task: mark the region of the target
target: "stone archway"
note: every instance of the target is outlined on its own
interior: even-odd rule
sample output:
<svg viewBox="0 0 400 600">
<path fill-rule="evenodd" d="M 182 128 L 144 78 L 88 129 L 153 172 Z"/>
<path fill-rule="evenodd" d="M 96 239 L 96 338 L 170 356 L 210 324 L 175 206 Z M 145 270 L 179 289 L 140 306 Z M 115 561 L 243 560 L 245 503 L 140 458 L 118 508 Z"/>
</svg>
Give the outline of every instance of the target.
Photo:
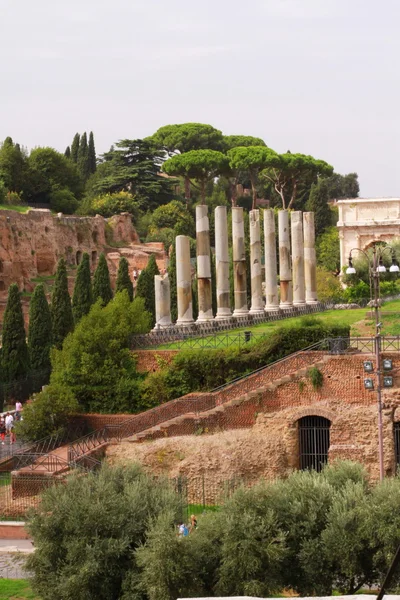
<svg viewBox="0 0 400 600">
<path fill-rule="evenodd" d="M 341 268 L 347 265 L 347 261 L 351 250 L 355 248 L 363 250 L 377 243 L 389 243 L 395 238 L 400 238 L 400 198 L 382 198 L 366 199 L 356 198 L 340 200 L 336 203 L 339 209 L 339 219 L 337 225 L 339 230 L 340 248 L 340 258 Z"/>
</svg>

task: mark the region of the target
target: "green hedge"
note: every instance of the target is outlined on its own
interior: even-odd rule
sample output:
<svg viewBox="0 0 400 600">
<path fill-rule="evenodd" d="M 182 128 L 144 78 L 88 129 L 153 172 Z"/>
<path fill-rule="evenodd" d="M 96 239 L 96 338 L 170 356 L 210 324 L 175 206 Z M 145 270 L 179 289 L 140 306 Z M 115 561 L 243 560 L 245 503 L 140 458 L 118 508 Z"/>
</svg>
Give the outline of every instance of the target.
<svg viewBox="0 0 400 600">
<path fill-rule="evenodd" d="M 209 350 L 186 350 L 179 353 L 169 367 L 160 372 L 148 375 L 142 385 L 142 391 L 143 399 L 150 405 L 155 405 L 195 391 L 206 391 L 212 389 L 282 358 L 292 353 L 307 347 L 328 337 L 348 337 L 350 333 L 350 327 L 346 325 L 327 325 L 314 318 L 306 318 L 300 326 L 290 328 L 286 327 L 279 328 L 269 337 L 253 343 L 244 348 Z"/>
</svg>

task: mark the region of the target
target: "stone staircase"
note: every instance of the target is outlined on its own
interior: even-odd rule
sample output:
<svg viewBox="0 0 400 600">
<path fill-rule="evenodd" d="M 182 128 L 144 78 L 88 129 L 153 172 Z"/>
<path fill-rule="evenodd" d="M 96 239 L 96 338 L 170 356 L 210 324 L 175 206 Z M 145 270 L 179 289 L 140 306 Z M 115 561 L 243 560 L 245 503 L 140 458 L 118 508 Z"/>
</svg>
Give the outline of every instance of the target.
<svg viewBox="0 0 400 600">
<path fill-rule="evenodd" d="M 332 356 L 326 355 L 315 362 L 291 372 L 273 381 L 246 393 L 236 396 L 233 389 L 231 398 L 213 408 L 200 413 L 190 412 L 173 418 L 135 434 L 125 439 L 126 442 L 137 443 L 152 440 L 159 438 L 180 435 L 194 434 L 200 429 L 211 429 L 218 426 L 218 422 L 229 421 L 229 412 L 241 412 L 239 421 L 231 422 L 232 428 L 252 426 L 255 421 L 253 408 L 259 404 L 269 393 L 273 393 L 279 386 L 306 376 L 310 368 L 321 368 Z M 221 419 L 222 415 L 227 418 Z M 238 411 L 238 407 L 242 408 Z"/>
</svg>

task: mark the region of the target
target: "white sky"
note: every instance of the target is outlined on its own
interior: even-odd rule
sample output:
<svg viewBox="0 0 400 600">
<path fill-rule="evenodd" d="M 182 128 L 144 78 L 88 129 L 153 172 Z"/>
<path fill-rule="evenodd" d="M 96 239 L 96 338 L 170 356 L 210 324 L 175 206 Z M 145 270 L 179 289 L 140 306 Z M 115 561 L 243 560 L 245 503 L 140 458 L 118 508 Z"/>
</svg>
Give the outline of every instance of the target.
<svg viewBox="0 0 400 600">
<path fill-rule="evenodd" d="M 76 131 L 94 130 L 97 152 L 101 153 L 120 138 L 138 138 L 150 135 L 161 125 L 191 121 L 210 123 L 227 134 L 247 134 L 261 137 L 275 150 L 307 153 L 330 162 L 338 173 L 358 172 L 363 196 L 400 196 L 400 1 L 394 0 L 67 0 L 0 0 L 0 140 L 8 135 L 25 146 L 50 145 L 63 152 Z"/>
</svg>

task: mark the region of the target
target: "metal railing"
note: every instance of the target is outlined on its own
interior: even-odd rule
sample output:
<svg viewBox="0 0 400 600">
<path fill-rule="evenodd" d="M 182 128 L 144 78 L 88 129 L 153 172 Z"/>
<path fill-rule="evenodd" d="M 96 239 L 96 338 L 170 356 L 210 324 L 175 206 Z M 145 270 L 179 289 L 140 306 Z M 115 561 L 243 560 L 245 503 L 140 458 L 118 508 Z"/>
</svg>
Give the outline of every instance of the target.
<svg viewBox="0 0 400 600">
<path fill-rule="evenodd" d="M 52 454 L 23 454 L 16 457 L 15 464 L 15 470 L 19 470 L 25 469 L 33 472 L 36 471 L 44 471 L 54 473 L 64 471 L 69 469 L 69 465 L 67 461 L 58 455 Z"/>
<path fill-rule="evenodd" d="M 109 426 L 106 426 L 101 429 L 95 431 L 69 444 L 68 449 L 68 464 L 76 464 L 80 458 L 86 455 L 95 449 L 105 444 L 110 440 L 109 431 Z"/>
</svg>

